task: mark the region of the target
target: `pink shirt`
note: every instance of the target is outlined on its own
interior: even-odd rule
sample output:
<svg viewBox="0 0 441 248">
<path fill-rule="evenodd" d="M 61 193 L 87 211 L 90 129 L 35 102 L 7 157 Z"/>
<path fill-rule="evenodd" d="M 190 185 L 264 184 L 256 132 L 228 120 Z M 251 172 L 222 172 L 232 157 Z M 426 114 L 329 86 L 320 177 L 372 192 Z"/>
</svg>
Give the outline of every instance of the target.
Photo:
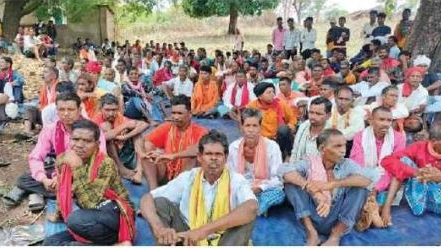
<svg viewBox="0 0 441 248">
<path fill-rule="evenodd" d="M 352 160 L 362 167 L 366 166 L 365 165 L 364 156 L 364 152 L 362 144 L 362 135 L 363 131 L 360 131 L 354 136 L 352 149 L 350 155 L 350 159 Z M 393 153 L 404 149 L 406 140 L 404 135 L 394 130 L 394 144 Z M 389 173 L 385 172 L 375 187 L 376 191 L 383 191 L 387 189 L 390 183 L 391 177 Z M 380 156 L 381 150 L 383 144 L 383 140 L 376 140 L 376 146 L 377 158 L 381 157 Z"/>
<path fill-rule="evenodd" d="M 272 35 L 272 41 L 274 50 L 278 51 L 282 51 L 283 49 L 284 35 L 286 31 L 286 29 L 281 29 L 281 31 L 278 27 L 274 29 Z"/>
<path fill-rule="evenodd" d="M 31 175 L 36 181 L 40 182 L 46 175 L 44 167 L 44 162 L 47 156 L 51 151 L 55 149 L 55 143 L 57 142 L 55 139 L 56 122 L 43 127 L 39 135 L 38 141 L 36 145 L 32 151 L 29 155 L 29 163 Z M 105 136 L 101 130 L 100 137 L 100 150 L 106 154 L 106 143 Z M 65 133 L 64 140 L 66 150 L 70 150 L 70 134 L 67 132 L 63 132 Z"/>
</svg>

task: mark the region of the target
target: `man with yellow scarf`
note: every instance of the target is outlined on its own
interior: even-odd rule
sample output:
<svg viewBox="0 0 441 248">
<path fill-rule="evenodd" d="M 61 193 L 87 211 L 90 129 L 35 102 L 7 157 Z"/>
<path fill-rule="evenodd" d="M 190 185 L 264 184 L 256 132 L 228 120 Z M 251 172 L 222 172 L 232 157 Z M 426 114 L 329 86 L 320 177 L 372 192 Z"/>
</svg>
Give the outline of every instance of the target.
<svg viewBox="0 0 441 248">
<path fill-rule="evenodd" d="M 228 154 L 228 144 L 226 135 L 213 130 L 201 138 L 198 148 L 199 152 L 197 158 L 200 167 L 182 173 L 167 184 L 152 191 L 143 197 L 141 201 L 141 214 L 149 223 L 158 245 L 174 245 L 180 243 L 184 245 L 247 245 L 252 232 L 258 207 L 257 200 L 246 179 L 241 175 L 229 170 L 225 164 Z"/>
</svg>

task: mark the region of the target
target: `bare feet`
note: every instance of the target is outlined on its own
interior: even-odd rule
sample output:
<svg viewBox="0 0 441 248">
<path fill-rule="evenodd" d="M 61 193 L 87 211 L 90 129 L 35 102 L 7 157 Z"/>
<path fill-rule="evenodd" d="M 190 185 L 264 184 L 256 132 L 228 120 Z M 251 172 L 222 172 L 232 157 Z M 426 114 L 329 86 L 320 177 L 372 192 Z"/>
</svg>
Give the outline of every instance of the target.
<svg viewBox="0 0 441 248">
<path fill-rule="evenodd" d="M 55 223 L 62 222 L 62 217 L 60 212 L 58 211 L 52 214 L 48 214 L 47 216 L 47 220 L 50 222 Z"/>
<path fill-rule="evenodd" d="M 331 234 L 328 239 L 329 240 L 326 240 L 323 244 L 322 242 L 321 246 L 339 246 L 340 242 L 341 236 Z"/>
<path fill-rule="evenodd" d="M 308 246 L 318 246 L 320 243 L 320 239 L 316 230 L 307 230 L 306 233 L 307 237 L 307 241 L 305 245 Z"/>
<path fill-rule="evenodd" d="M 131 183 L 138 184 L 142 184 L 143 175 L 142 170 L 137 170 L 132 176 L 130 180 L 133 182 Z"/>
<path fill-rule="evenodd" d="M 386 207 L 383 207 L 381 214 L 381 218 L 384 224 L 384 227 L 392 226 L 391 216 L 390 211 L 390 207 L 384 206 Z"/>
</svg>

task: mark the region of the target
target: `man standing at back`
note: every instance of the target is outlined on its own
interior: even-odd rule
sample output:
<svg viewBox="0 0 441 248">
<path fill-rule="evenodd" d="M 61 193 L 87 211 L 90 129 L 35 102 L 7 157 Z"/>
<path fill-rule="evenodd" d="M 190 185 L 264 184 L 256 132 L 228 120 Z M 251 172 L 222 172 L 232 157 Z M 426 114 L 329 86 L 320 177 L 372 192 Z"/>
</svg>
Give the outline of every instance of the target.
<svg viewBox="0 0 441 248">
<path fill-rule="evenodd" d="M 301 36 L 300 30 L 296 29 L 294 25 L 294 20 L 293 18 L 289 18 L 287 22 L 289 27 L 289 29 L 285 31 L 283 44 L 285 53 L 285 58 L 288 59 L 293 58 L 297 53 L 299 47 L 300 41 L 300 34 Z"/>
<path fill-rule="evenodd" d="M 279 54 L 283 51 L 284 35 L 285 35 L 286 29 L 283 28 L 283 19 L 282 17 L 278 17 L 277 20 L 277 27 L 273 30 L 272 35 L 273 53 L 274 54 L 278 55 Z"/>
<path fill-rule="evenodd" d="M 313 18 L 311 17 L 307 17 L 305 21 L 305 28 L 306 29 L 302 30 L 301 37 L 302 51 L 302 55 L 305 60 L 309 58 L 311 55 L 311 49 L 315 49 L 315 43 L 317 38 L 317 34 L 316 30 L 312 27 L 313 22 Z"/>
</svg>

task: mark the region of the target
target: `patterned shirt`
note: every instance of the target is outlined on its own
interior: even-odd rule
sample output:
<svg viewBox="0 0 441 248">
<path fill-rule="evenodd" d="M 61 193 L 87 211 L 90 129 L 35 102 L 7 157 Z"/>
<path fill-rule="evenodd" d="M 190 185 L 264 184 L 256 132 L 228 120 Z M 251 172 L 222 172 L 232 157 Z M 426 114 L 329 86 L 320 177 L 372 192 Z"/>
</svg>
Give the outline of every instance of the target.
<svg viewBox="0 0 441 248">
<path fill-rule="evenodd" d="M 76 197 L 78 206 L 85 209 L 93 209 L 102 202 L 107 200 L 104 196 L 104 192 L 109 188 L 113 190 L 118 195 L 130 203 L 133 210 L 133 203 L 129 199 L 129 194 L 125 187 L 123 186 L 121 178 L 117 172 L 115 162 L 110 157 L 106 156 L 103 161 L 99 169 L 97 177 L 92 181 L 89 180 L 89 176 L 91 172 L 92 167 L 90 163 L 87 165 L 83 165 L 72 169 L 73 178 L 72 187 L 72 191 Z M 57 163 L 59 171 L 62 166 Z M 61 159 L 63 155 L 59 157 Z"/>
</svg>

